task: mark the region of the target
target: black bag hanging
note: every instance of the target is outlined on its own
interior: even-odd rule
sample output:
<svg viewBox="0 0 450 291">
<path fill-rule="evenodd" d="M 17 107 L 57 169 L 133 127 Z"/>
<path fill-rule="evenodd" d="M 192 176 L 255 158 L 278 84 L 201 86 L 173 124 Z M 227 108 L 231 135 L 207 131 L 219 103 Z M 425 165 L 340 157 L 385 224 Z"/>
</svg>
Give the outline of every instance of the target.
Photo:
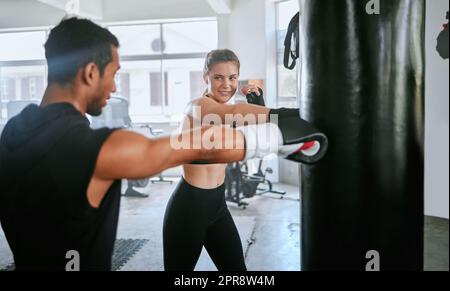
<svg viewBox="0 0 450 291">
<path fill-rule="evenodd" d="M 287 69 L 292 70 L 296 64 L 296 60 L 299 56 L 299 11 L 291 20 L 288 27 L 287 33 L 284 44 L 285 48 L 284 55 L 284 65 Z M 295 49 L 293 52 L 291 45 L 294 40 L 295 44 Z M 292 61 L 289 63 L 291 57 Z"/>
<path fill-rule="evenodd" d="M 320 270 L 382 270 L 423 270 L 424 208 L 424 161 L 423 150 L 424 138 L 425 70 L 425 20 L 426 0 L 403 1 L 379 0 L 384 12 L 379 16 L 366 14 L 362 0 L 300 0 L 299 5 L 302 16 L 300 27 L 302 67 L 299 83 L 303 85 L 299 97 L 301 101 L 300 116 L 326 132 L 331 145 L 325 158 L 314 166 L 302 165 L 301 174 L 301 269 L 305 271 Z M 331 81 L 324 83 L 324 76 Z"/>
</svg>

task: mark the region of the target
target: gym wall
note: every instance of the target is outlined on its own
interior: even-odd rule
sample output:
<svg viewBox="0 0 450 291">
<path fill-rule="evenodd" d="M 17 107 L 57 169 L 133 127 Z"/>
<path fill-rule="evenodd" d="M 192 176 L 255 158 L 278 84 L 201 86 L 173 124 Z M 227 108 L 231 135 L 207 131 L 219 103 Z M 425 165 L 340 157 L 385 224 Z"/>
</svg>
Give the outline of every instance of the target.
<svg viewBox="0 0 450 291">
<path fill-rule="evenodd" d="M 449 218 L 449 104 L 449 59 L 445 60 L 440 57 L 436 50 L 437 38 L 442 28 L 443 23 L 447 22 L 445 18 L 446 11 L 449 11 L 449 2 L 446 0 L 433 0 L 431 1 L 426 1 L 426 49 L 425 116 L 425 214 L 438 217 Z"/>
</svg>

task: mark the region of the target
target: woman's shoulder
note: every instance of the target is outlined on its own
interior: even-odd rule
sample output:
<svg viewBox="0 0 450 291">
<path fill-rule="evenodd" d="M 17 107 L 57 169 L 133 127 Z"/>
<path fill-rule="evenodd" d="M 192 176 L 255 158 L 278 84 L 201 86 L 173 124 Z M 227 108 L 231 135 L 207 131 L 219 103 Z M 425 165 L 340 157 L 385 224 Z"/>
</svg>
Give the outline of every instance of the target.
<svg viewBox="0 0 450 291">
<path fill-rule="evenodd" d="M 194 99 L 189 102 L 186 107 L 185 113 L 191 113 L 193 112 L 195 108 L 201 108 L 208 105 L 211 105 L 211 103 L 216 103 L 215 101 L 210 98 L 209 98 L 204 95 L 205 96 L 199 97 L 201 98 Z"/>
<path fill-rule="evenodd" d="M 208 96 L 208 95 L 205 94 L 200 97 L 192 100 L 188 103 L 188 105 L 195 106 L 201 106 L 205 104 L 211 103 L 216 103 L 213 99 Z"/>
</svg>

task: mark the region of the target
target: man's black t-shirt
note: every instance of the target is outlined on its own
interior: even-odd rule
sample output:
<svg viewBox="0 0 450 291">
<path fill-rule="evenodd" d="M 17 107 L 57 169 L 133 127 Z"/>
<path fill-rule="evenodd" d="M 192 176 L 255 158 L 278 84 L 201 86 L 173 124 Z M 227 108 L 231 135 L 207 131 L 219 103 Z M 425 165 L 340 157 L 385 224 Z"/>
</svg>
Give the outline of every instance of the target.
<svg viewBox="0 0 450 291">
<path fill-rule="evenodd" d="M 3 189 L 0 195 L 0 220 L 13 254 L 17 270 L 30 269 L 48 269 L 65 270 L 67 265 L 71 267 L 77 266 L 71 251 L 76 251 L 79 256 L 80 270 L 110 270 L 112 254 L 117 230 L 120 202 L 121 181 L 116 181 L 108 191 L 99 208 L 92 208 L 87 199 L 87 188 L 92 176 L 100 149 L 113 130 L 104 128 L 96 130 L 90 128 L 89 121 L 70 104 L 62 103 L 40 108 L 32 104 L 6 125 L 0 141 L 0 175 Z"/>
</svg>

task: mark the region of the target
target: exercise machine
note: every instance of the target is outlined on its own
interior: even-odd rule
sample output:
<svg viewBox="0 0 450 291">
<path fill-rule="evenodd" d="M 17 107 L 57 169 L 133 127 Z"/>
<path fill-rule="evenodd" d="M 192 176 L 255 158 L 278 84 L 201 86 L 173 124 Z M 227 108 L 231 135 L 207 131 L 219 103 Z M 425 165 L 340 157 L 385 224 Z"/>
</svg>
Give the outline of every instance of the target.
<svg viewBox="0 0 450 291">
<path fill-rule="evenodd" d="M 287 192 L 275 190 L 274 191 L 272 182 L 266 178 L 267 173 L 271 174 L 274 171 L 268 166 L 263 172 L 262 168 L 262 160 L 259 160 L 258 169 L 256 173 L 252 174 L 249 173 L 249 168 L 247 162 L 237 162 L 228 164 L 226 168 L 225 179 L 225 197 L 227 201 L 235 203 L 244 210 L 249 204 L 241 199 L 254 197 L 256 195 L 262 195 L 268 193 L 273 193 L 281 195 L 280 198 L 281 200 Z M 268 186 L 264 188 L 258 187 L 265 184 Z"/>
</svg>

